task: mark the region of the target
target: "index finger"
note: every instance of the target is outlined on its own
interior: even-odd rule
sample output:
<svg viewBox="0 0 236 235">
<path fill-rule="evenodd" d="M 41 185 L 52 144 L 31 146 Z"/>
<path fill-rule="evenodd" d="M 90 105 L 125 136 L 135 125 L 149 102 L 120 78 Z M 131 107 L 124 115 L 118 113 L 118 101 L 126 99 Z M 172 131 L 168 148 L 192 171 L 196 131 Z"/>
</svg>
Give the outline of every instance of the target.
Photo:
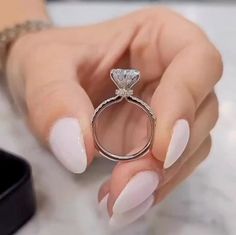
<svg viewBox="0 0 236 235">
<path fill-rule="evenodd" d="M 221 76 L 222 72 L 222 63 L 220 54 L 201 29 L 196 25 L 177 14 L 169 10 L 157 8 L 156 10 L 150 10 L 146 12 L 146 20 L 144 21 L 131 46 L 131 57 L 132 67 L 136 67 L 140 69 L 144 78 L 148 81 L 159 83 L 153 94 L 151 101 L 151 105 L 155 112 L 158 118 L 155 133 L 155 138 L 153 148 L 153 153 L 156 158 L 162 161 L 166 158 L 168 147 L 174 127 L 179 128 L 178 145 L 176 148 L 179 156 L 187 145 L 190 133 L 190 128 L 195 118 L 195 113 L 208 94 L 213 90 L 214 86 Z M 172 160 L 171 164 L 164 164 L 165 168 L 170 166 L 173 162 Z"/>
</svg>

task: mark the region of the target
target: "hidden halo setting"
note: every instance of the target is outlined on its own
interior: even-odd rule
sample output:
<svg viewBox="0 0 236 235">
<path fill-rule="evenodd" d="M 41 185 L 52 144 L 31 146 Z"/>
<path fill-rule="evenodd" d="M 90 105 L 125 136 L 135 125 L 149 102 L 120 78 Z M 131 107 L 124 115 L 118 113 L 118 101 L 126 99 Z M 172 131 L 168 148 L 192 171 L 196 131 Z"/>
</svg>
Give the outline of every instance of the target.
<svg viewBox="0 0 236 235">
<path fill-rule="evenodd" d="M 140 99 L 134 96 L 133 95 L 133 87 L 140 79 L 140 72 L 135 69 L 112 69 L 110 73 L 111 80 L 114 82 L 117 87 L 115 94 L 116 96 L 110 98 L 104 101 L 95 109 L 94 114 L 92 120 L 92 126 L 95 145 L 99 153 L 103 156 L 111 160 L 116 161 L 122 161 L 133 160 L 145 156 L 150 150 L 153 141 L 156 118 L 150 106 Z M 98 118 L 102 112 L 112 105 L 116 104 L 120 102 L 125 99 L 128 102 L 134 104 L 140 108 L 146 113 L 151 126 L 150 135 L 147 142 L 144 147 L 140 150 L 132 154 L 128 155 L 118 155 L 114 154 L 107 150 L 100 144 L 96 130 L 96 126 Z"/>
</svg>

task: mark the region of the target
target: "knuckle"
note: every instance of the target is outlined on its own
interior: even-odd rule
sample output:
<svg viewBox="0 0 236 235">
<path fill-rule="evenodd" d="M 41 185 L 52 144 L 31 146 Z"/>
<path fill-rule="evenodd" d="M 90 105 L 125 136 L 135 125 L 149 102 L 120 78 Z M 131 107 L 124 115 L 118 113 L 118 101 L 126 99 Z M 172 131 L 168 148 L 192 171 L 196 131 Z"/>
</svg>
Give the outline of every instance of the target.
<svg viewBox="0 0 236 235">
<path fill-rule="evenodd" d="M 221 77 L 223 73 L 223 62 L 221 54 L 217 48 L 212 44 L 210 44 L 210 45 L 206 51 L 208 56 L 208 57 L 212 63 L 213 68 L 215 68 L 215 73 L 216 73 L 215 75 L 217 80 L 219 80 Z"/>
<path fill-rule="evenodd" d="M 211 94 L 212 106 L 212 118 L 213 116 L 212 125 L 212 129 L 215 126 L 219 117 L 219 104 L 218 99 L 215 93 L 213 93 Z"/>
<path fill-rule="evenodd" d="M 161 28 L 161 24 L 162 24 L 160 19 L 162 19 L 164 14 L 166 19 L 168 13 L 169 15 L 171 11 L 167 8 L 163 7 L 149 7 L 139 11 L 135 14 L 132 16 L 140 19 L 140 23 L 137 28 L 135 36 L 130 46 L 131 50 L 131 51 L 135 52 L 138 57 L 144 55 L 146 51 L 150 48 L 150 45 L 155 45 L 157 42 L 157 35 L 159 35 L 159 31 Z"/>
<path fill-rule="evenodd" d="M 201 65 L 204 70 L 205 74 L 208 74 L 209 81 L 211 82 L 210 85 L 213 86 L 221 79 L 223 72 L 223 62 L 222 57 L 219 51 L 206 37 L 199 37 L 201 38 L 196 38 L 193 43 L 190 46 L 192 50 L 194 57 L 200 62 L 201 60 Z"/>
<path fill-rule="evenodd" d="M 143 10 L 146 11 L 146 14 L 151 16 L 156 17 L 157 15 L 164 14 L 170 14 L 172 12 L 169 8 L 162 6 L 154 6 L 156 7 L 151 7 L 147 9 Z"/>
<path fill-rule="evenodd" d="M 202 56 L 204 60 L 205 61 L 209 64 L 209 68 L 210 68 L 213 74 L 214 79 L 216 79 L 216 81 L 220 80 L 221 77 L 223 73 L 223 62 L 222 57 L 219 51 L 212 43 L 207 40 L 207 42 L 202 44 L 198 49 Z"/>
<path fill-rule="evenodd" d="M 137 13 L 133 16 L 141 16 L 142 18 L 142 19 L 150 21 L 150 20 L 154 21 L 158 19 L 162 16 L 165 15 L 165 16 L 169 15 L 173 15 L 173 11 L 166 7 L 162 6 L 156 6 L 152 7 L 147 7 L 136 12 Z"/>
</svg>

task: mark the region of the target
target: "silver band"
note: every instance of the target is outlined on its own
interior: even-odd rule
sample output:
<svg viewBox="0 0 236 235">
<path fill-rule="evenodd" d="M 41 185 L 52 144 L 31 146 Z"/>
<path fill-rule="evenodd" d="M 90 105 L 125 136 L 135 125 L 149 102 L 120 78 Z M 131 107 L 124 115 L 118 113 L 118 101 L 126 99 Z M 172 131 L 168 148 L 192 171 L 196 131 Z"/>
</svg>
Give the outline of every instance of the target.
<svg viewBox="0 0 236 235">
<path fill-rule="evenodd" d="M 97 149 L 101 155 L 111 160 L 116 161 L 120 161 L 131 160 L 139 158 L 146 155 L 149 151 L 152 145 L 154 135 L 154 131 L 156 118 L 151 108 L 145 102 L 138 98 L 133 95 L 133 91 L 131 88 L 139 81 L 140 77 L 140 73 L 138 70 L 130 69 L 112 69 L 110 75 L 112 80 L 118 88 L 116 91 L 116 96 L 110 98 L 102 102 L 95 110 L 94 115 L 92 121 L 93 132 L 95 144 Z M 114 104 L 121 102 L 124 98 L 128 102 L 138 106 L 146 113 L 150 122 L 151 130 L 150 136 L 147 142 L 143 148 L 134 154 L 121 156 L 122 155 L 117 155 L 112 153 L 107 150 L 100 144 L 96 130 L 96 122 L 100 114 L 104 111 L 109 107 Z"/>
</svg>

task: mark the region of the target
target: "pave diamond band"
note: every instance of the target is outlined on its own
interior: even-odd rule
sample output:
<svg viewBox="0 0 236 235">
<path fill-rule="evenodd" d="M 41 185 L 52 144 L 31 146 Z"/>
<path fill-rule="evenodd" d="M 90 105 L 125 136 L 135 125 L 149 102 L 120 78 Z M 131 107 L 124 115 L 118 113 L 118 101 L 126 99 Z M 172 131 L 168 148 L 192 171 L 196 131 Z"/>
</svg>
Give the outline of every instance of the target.
<svg viewBox="0 0 236 235">
<path fill-rule="evenodd" d="M 118 89 L 115 92 L 116 96 L 110 98 L 102 102 L 95 110 L 92 120 L 93 134 L 96 147 L 100 154 L 109 159 L 115 161 L 119 161 L 132 160 L 146 155 L 149 151 L 152 145 L 154 135 L 154 131 L 156 118 L 150 106 L 140 99 L 134 96 L 133 97 L 133 92 L 132 88 L 140 79 L 140 71 L 133 69 L 112 69 L 110 75 L 112 81 L 114 82 Z M 111 106 L 122 101 L 124 98 L 126 101 L 135 105 L 142 109 L 147 115 L 150 123 L 151 128 L 150 135 L 147 142 L 143 148 L 135 153 L 128 155 L 117 155 L 110 152 L 103 147 L 100 143 L 97 133 L 96 128 L 96 124 L 97 120 L 101 113 Z"/>
</svg>

